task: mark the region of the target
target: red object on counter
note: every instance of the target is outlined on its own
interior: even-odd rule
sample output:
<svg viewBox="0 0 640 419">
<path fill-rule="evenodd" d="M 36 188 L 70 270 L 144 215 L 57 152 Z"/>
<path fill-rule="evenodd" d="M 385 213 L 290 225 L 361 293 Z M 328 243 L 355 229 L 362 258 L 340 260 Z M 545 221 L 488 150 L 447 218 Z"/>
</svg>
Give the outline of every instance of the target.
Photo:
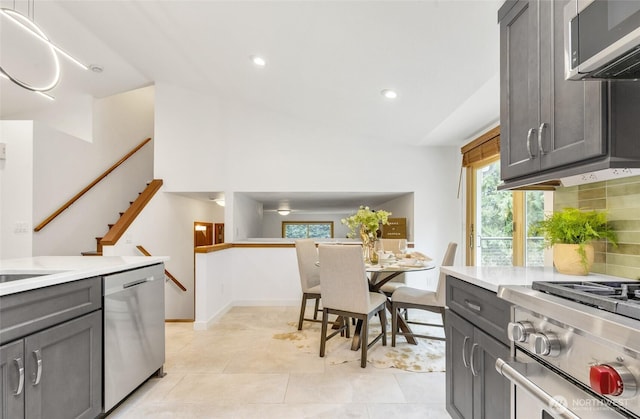
<svg viewBox="0 0 640 419">
<path fill-rule="evenodd" d="M 609 395 L 616 396 L 621 394 L 623 390 L 623 384 L 622 379 L 614 367 L 604 364 L 602 365 L 595 365 L 590 368 L 590 386 L 593 390 L 602 395 Z"/>
</svg>

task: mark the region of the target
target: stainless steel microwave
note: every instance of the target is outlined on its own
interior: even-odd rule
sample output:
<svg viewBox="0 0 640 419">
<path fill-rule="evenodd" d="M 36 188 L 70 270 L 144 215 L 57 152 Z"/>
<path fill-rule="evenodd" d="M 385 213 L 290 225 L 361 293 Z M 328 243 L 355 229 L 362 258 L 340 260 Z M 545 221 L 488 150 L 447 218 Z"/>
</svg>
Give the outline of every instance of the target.
<svg viewBox="0 0 640 419">
<path fill-rule="evenodd" d="M 565 57 L 566 79 L 576 80 L 589 79 L 610 79 L 631 80 L 640 79 L 640 0 L 572 0 L 564 9 L 565 27 Z"/>
</svg>

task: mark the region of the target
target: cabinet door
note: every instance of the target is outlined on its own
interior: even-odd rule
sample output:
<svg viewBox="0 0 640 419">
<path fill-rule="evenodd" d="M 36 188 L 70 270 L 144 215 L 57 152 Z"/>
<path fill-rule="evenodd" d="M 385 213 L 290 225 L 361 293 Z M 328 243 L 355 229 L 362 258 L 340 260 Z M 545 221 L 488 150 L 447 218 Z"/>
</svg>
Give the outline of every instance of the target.
<svg viewBox="0 0 640 419">
<path fill-rule="evenodd" d="M 447 410 L 452 417 L 458 419 L 471 419 L 473 414 L 473 377 L 469 368 L 469 358 L 470 352 L 473 342 L 473 333 L 474 329 L 473 325 L 451 311 L 447 309 L 445 313 L 446 348 L 446 406 Z"/>
<path fill-rule="evenodd" d="M 102 311 L 100 310 L 48 329 L 25 338 L 26 373 L 27 377 L 27 394 L 26 419 L 41 419 L 95 418 L 101 411 L 102 388 L 101 353 L 102 341 Z"/>
<path fill-rule="evenodd" d="M 0 419 L 9 419 L 20 418 L 24 416 L 24 396 L 25 378 L 23 348 L 23 339 L 0 347 Z"/>
<path fill-rule="evenodd" d="M 474 418 L 497 419 L 508 419 L 510 415 L 510 382 L 496 371 L 495 366 L 497 358 L 507 359 L 510 354 L 509 348 L 487 334 L 476 328 L 474 332 L 474 341 L 475 349 L 471 355 L 473 359 L 474 383 Z"/>
<path fill-rule="evenodd" d="M 540 122 L 537 128 L 536 139 L 540 156 L 541 170 L 550 169 L 606 154 L 605 114 L 606 92 L 604 83 L 598 81 L 578 82 L 565 80 L 564 35 L 564 9 L 570 0 L 560 1 L 540 1 L 539 6 L 540 19 L 539 23 L 540 31 Z"/>
<path fill-rule="evenodd" d="M 540 164 L 536 140 L 539 121 L 538 39 L 537 37 L 538 29 L 537 10 L 540 4 L 535 0 L 521 0 L 500 20 L 500 80 L 501 164 L 501 179 L 515 178 L 539 170 Z"/>
</svg>

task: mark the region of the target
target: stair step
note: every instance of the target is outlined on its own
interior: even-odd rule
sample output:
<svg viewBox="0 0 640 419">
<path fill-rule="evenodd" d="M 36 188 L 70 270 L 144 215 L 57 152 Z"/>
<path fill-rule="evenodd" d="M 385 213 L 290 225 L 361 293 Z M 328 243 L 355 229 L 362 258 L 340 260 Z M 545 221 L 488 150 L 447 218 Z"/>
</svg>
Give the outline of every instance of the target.
<svg viewBox="0 0 640 419">
<path fill-rule="evenodd" d="M 85 252 L 81 252 L 81 255 L 84 256 L 102 256 L 102 252 L 92 251 L 87 251 Z"/>
</svg>

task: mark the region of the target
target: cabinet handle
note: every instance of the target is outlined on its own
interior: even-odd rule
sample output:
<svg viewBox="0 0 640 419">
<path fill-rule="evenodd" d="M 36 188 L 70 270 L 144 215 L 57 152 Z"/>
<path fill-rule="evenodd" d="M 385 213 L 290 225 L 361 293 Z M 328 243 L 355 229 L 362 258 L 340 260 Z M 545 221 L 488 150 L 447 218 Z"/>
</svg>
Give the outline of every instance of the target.
<svg viewBox="0 0 640 419">
<path fill-rule="evenodd" d="M 544 151 L 543 144 L 543 135 L 544 129 L 547 125 L 547 124 L 543 122 L 540 126 L 538 130 L 538 146 L 540 154 L 540 155 L 544 155 L 547 153 Z"/>
<path fill-rule="evenodd" d="M 19 377 L 18 387 L 16 391 L 14 393 L 16 396 L 21 394 L 23 390 L 24 386 L 24 366 L 22 358 L 18 358 L 13 360 L 15 364 L 18 371 Z"/>
<path fill-rule="evenodd" d="M 462 347 L 462 358 L 463 364 L 465 368 L 469 368 L 470 365 L 469 364 L 466 358 L 466 350 L 467 342 L 468 342 L 470 338 L 469 336 L 465 336 Z"/>
<path fill-rule="evenodd" d="M 535 128 L 530 128 L 528 131 L 527 135 L 526 144 L 528 154 L 530 159 L 535 159 L 535 155 L 532 153 L 531 148 L 531 139 L 533 135 L 536 130 Z"/>
<path fill-rule="evenodd" d="M 476 349 L 479 345 L 478 343 L 474 343 L 472 346 L 470 356 L 470 367 L 472 374 L 474 377 L 478 375 L 478 371 L 475 369 L 474 356 Z"/>
<path fill-rule="evenodd" d="M 36 375 L 35 379 L 33 383 L 34 387 L 40 383 L 42 371 L 42 359 L 40 349 L 33 351 L 33 354 L 35 358 L 37 366 Z"/>
<path fill-rule="evenodd" d="M 482 309 L 480 305 L 473 303 L 472 302 L 468 300 L 464 300 L 464 301 L 468 308 L 477 312 L 481 312 Z"/>
</svg>

